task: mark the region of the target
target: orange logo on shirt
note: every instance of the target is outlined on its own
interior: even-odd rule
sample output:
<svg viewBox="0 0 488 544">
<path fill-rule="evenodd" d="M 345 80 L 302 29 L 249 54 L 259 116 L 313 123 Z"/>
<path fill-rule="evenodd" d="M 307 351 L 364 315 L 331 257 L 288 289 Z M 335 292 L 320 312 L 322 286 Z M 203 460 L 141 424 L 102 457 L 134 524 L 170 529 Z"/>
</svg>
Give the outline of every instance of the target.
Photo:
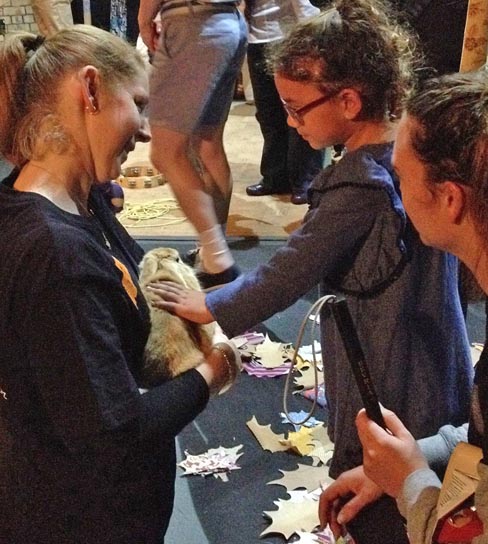
<svg viewBox="0 0 488 544">
<path fill-rule="evenodd" d="M 136 308 L 138 308 L 137 301 L 137 289 L 133 282 L 131 277 L 125 265 L 117 259 L 113 257 L 114 262 L 116 267 L 122 272 L 122 284 L 126 292 Z"/>
</svg>

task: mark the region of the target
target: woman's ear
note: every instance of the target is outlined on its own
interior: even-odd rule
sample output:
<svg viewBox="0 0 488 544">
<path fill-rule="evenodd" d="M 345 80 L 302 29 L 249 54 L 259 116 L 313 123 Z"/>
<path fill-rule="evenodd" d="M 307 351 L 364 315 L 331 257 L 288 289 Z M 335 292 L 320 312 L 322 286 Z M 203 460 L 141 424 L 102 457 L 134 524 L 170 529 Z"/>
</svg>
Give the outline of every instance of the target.
<svg viewBox="0 0 488 544">
<path fill-rule="evenodd" d="M 79 72 L 79 77 L 81 85 L 82 101 L 83 101 L 84 111 L 89 114 L 93 115 L 99 112 L 100 79 L 99 70 L 93 66 L 89 65 L 83 67 Z"/>
<path fill-rule="evenodd" d="M 359 92 L 353 88 L 346 88 L 341 90 L 339 94 L 339 98 L 342 102 L 343 107 L 344 115 L 348 120 L 354 120 L 358 118 L 362 110 L 362 100 L 361 96 Z"/>
<path fill-rule="evenodd" d="M 465 215 L 467 207 L 467 199 L 468 197 L 467 192 L 469 188 L 455 182 L 450 181 L 442 182 L 440 198 L 442 199 L 445 211 L 449 220 L 454 224 L 460 224 Z"/>
</svg>

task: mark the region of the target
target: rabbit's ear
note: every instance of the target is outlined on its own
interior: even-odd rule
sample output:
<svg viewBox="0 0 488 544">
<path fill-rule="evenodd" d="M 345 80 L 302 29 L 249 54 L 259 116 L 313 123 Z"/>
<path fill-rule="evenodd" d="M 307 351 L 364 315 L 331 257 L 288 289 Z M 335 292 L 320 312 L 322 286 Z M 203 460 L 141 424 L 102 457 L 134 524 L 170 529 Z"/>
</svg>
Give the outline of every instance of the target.
<svg viewBox="0 0 488 544">
<path fill-rule="evenodd" d="M 148 277 L 155 275 L 159 267 L 159 258 L 155 255 L 151 254 L 147 254 L 143 259 L 141 263 L 141 271 L 143 276 Z"/>
</svg>

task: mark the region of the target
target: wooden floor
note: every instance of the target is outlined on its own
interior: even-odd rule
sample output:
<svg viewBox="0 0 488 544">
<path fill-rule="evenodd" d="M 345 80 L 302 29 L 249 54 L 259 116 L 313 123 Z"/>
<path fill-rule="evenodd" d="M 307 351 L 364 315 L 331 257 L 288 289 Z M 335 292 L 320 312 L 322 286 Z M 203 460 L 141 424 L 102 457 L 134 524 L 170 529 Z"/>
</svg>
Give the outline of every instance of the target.
<svg viewBox="0 0 488 544">
<path fill-rule="evenodd" d="M 286 237 L 299 226 L 308 206 L 289 203 L 289 195 L 254 197 L 246 196 L 245 187 L 260 180 L 259 165 L 263 140 L 256 120 L 254 106 L 241 102 L 234 102 L 230 114 L 224 133 L 224 141 L 234 180 L 234 186 L 227 228 L 227 237 Z M 172 237 L 195 236 L 195 231 L 179 209 L 174 209 L 175 202 L 168 184 L 154 188 L 124 189 L 125 194 L 126 210 L 133 209 L 135 220 L 121 214 L 119 218 L 133 236 L 151 237 L 156 236 Z M 125 166 L 140 165 L 149 165 L 149 144 L 139 144 L 129 158 Z M 140 219 L 147 216 L 158 216 L 151 219 Z"/>
</svg>

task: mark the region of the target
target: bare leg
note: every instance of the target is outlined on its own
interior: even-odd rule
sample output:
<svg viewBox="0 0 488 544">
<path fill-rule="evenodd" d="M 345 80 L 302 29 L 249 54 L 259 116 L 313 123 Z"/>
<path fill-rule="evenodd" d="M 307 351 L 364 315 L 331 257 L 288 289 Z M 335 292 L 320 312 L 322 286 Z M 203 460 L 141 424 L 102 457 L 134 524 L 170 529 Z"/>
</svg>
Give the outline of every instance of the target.
<svg viewBox="0 0 488 544">
<path fill-rule="evenodd" d="M 223 138 L 224 125 L 207 130 L 194 139 L 194 143 L 195 149 L 202 163 L 202 173 L 206 188 L 213 200 L 217 220 L 220 225 L 225 225 L 227 221 L 232 190 L 232 179 L 231 172 L 227 157 L 224 149 Z"/>
<path fill-rule="evenodd" d="M 159 126 L 151 126 L 152 136 L 151 159 L 155 167 L 165 175 L 177 200 L 185 214 L 196 230 L 200 239 L 202 264 L 205 271 L 214 274 L 229 268 L 234 262 L 227 245 L 216 214 L 212 197 L 209 193 L 195 163 L 190 154 L 191 137 L 187 135 Z"/>
</svg>

